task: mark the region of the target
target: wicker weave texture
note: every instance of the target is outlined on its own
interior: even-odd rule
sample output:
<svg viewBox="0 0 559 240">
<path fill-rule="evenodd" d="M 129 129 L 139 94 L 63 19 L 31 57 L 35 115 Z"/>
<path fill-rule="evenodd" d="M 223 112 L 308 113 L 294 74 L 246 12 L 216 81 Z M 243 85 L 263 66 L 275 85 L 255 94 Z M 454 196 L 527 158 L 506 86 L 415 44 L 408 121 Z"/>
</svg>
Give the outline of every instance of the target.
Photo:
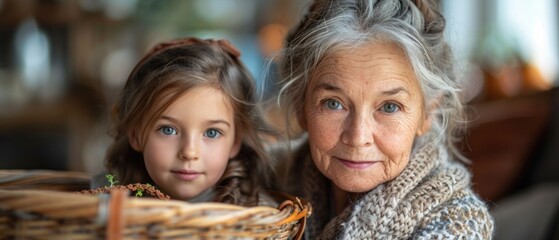
<svg viewBox="0 0 559 240">
<path fill-rule="evenodd" d="M 0 170 L 0 189 L 13 189 L 18 190 L 25 189 L 67 191 L 78 191 L 90 188 L 91 176 L 85 173 L 79 172 L 60 171 L 40 170 Z"/>
<path fill-rule="evenodd" d="M 129 191 L 115 190 L 109 193 L 96 196 L 90 196 L 76 193 L 48 190 L 29 189 L 28 186 L 19 190 L 12 184 L 9 190 L 0 188 L 0 239 L 187 239 L 191 238 L 200 239 L 295 239 L 300 238 L 307 218 L 311 213 L 311 206 L 307 202 L 289 195 L 278 193 L 276 198 L 283 201 L 278 208 L 264 206 L 246 207 L 221 203 L 189 203 L 181 201 L 129 197 Z"/>
</svg>

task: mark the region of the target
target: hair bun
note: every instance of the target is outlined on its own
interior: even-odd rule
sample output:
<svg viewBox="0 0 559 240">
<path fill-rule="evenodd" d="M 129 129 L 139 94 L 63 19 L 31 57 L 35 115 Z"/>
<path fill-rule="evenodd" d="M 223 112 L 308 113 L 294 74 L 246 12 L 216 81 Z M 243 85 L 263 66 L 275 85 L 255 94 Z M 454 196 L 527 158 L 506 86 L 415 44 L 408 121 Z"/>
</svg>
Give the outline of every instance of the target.
<svg viewBox="0 0 559 240">
<path fill-rule="evenodd" d="M 438 7 L 438 3 L 436 1 L 424 0 L 414 0 L 412 1 L 422 13 L 424 17 L 426 23 L 429 23 L 433 21 L 439 16 L 438 11 L 438 9 L 432 9 Z"/>
<path fill-rule="evenodd" d="M 445 20 L 441 13 L 440 13 L 438 0 L 411 0 L 416 6 L 422 14 L 424 18 L 424 27 L 423 31 L 427 33 L 438 34 L 443 32 L 445 27 Z"/>
</svg>

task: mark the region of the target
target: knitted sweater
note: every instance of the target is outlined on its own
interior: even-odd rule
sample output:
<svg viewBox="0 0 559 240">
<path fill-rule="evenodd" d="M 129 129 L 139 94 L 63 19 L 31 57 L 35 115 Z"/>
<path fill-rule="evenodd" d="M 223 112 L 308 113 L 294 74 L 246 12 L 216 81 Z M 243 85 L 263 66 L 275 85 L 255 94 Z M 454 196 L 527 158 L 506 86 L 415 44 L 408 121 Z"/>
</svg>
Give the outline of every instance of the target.
<svg viewBox="0 0 559 240">
<path fill-rule="evenodd" d="M 404 171 L 393 180 L 381 185 L 370 191 L 359 195 L 338 216 L 334 216 L 330 181 L 322 175 L 315 166 L 307 150 L 303 152 L 302 161 L 297 167 L 291 168 L 291 179 L 295 178 L 303 184 L 290 184 L 292 193 L 300 195 L 311 202 L 313 209 L 305 231 L 304 239 L 491 239 L 493 232 L 493 221 L 485 205 L 471 189 L 469 172 L 464 166 L 457 162 L 449 160 L 445 151 L 428 145 L 414 153 Z M 301 147 L 308 149 L 308 144 Z"/>
</svg>

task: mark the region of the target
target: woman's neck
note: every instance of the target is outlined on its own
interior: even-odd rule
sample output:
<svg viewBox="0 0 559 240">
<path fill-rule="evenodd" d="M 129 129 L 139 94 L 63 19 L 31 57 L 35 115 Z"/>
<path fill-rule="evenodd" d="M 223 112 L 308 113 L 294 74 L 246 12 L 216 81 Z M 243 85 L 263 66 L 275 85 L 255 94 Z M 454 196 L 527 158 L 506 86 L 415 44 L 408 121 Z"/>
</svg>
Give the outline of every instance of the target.
<svg viewBox="0 0 559 240">
<path fill-rule="evenodd" d="M 336 215 L 338 215 L 350 204 L 357 199 L 360 195 L 360 193 L 347 192 L 347 191 L 341 189 L 335 185 L 336 184 L 331 183 L 332 187 L 333 203 L 334 210 Z"/>
<path fill-rule="evenodd" d="M 335 215 L 339 215 L 345 208 L 349 203 L 349 193 L 348 192 L 341 189 L 334 184 L 332 183 L 333 206 L 334 207 Z"/>
</svg>

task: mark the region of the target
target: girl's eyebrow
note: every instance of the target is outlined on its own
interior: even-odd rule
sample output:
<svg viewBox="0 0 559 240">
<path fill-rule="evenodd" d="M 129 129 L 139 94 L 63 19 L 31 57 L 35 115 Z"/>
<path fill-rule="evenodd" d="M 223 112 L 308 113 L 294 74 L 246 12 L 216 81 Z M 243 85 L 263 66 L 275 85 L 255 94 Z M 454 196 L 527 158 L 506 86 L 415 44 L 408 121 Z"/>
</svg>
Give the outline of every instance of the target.
<svg viewBox="0 0 559 240">
<path fill-rule="evenodd" d="M 231 125 L 228 121 L 221 119 L 217 119 L 213 120 L 208 120 L 207 122 L 213 125 L 214 124 L 223 124 L 229 126 L 227 127 L 231 127 Z M 170 116 L 164 115 L 162 115 L 161 118 L 175 123 L 181 122 L 179 120 Z"/>
<path fill-rule="evenodd" d="M 223 124 L 228 126 L 229 128 L 231 125 L 228 121 L 219 119 L 217 120 L 209 120 L 208 122 L 212 124 Z"/>
<path fill-rule="evenodd" d="M 163 119 L 173 122 L 177 122 L 178 120 L 172 117 L 165 115 L 161 115 L 161 119 Z"/>
</svg>

